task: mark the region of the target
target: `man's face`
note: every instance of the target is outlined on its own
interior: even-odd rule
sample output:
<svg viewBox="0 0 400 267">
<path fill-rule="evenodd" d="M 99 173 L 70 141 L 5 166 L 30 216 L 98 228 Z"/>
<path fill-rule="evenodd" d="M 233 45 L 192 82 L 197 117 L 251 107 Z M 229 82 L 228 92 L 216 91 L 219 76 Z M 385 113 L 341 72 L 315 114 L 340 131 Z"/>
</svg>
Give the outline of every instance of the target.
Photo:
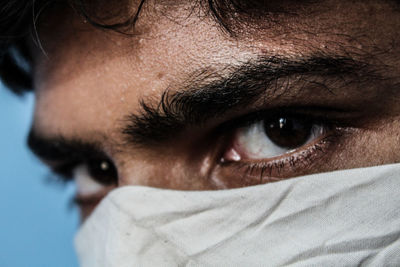
<svg viewBox="0 0 400 267">
<path fill-rule="evenodd" d="M 248 186 L 312 173 L 400 162 L 400 92 L 398 88 L 400 73 L 400 18 L 395 1 L 343 1 L 328 0 L 299 3 L 284 12 L 277 12 L 272 0 L 271 11 L 262 17 L 231 22 L 234 34 L 229 34 L 205 9 L 192 4 L 146 2 L 132 36 L 94 27 L 72 12 L 64 11 L 47 17 L 39 31 L 42 49 L 35 49 L 35 89 L 37 102 L 30 145 L 54 170 L 77 181 L 79 198 L 84 216 L 88 215 L 102 197 L 113 188 L 126 185 L 142 185 L 181 190 L 211 190 Z"/>
</svg>

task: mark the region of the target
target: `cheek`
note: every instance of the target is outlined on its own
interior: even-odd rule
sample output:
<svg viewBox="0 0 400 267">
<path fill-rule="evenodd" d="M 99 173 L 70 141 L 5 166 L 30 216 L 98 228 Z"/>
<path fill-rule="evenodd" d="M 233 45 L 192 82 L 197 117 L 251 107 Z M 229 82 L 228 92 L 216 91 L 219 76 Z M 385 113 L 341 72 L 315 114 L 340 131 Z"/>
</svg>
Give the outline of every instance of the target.
<svg viewBox="0 0 400 267">
<path fill-rule="evenodd" d="M 90 204 L 79 207 L 80 215 L 80 219 L 82 224 L 86 219 L 87 219 L 97 206 L 100 203 L 98 202 L 96 203 Z"/>
<path fill-rule="evenodd" d="M 387 163 L 396 163 L 400 162 L 400 116 L 396 116 L 386 120 L 382 121 L 376 131 L 371 134 L 371 141 L 367 140 L 365 143 L 368 147 L 371 143 L 375 148 L 376 153 L 375 157 L 381 160 L 382 164 Z"/>
<path fill-rule="evenodd" d="M 326 162 L 328 162 L 322 171 L 328 171 L 344 169 L 356 168 L 373 166 L 387 164 L 400 163 L 400 117 L 392 120 L 383 120 L 379 122 L 379 125 L 375 125 L 368 129 L 358 129 L 351 132 L 344 136 L 343 141 L 336 147 L 332 157 Z"/>
</svg>

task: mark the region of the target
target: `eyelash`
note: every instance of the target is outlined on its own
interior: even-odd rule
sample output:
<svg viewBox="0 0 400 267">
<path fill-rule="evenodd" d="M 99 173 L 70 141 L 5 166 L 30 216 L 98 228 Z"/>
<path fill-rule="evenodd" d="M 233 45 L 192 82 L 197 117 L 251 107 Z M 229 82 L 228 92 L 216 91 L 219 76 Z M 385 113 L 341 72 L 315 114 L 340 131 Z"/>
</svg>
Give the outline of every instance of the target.
<svg viewBox="0 0 400 267">
<path fill-rule="evenodd" d="M 319 140 L 319 142 L 309 147 L 305 150 L 300 152 L 296 152 L 286 155 L 285 158 L 280 159 L 276 159 L 268 162 L 263 161 L 259 161 L 254 163 L 244 162 L 234 162 L 224 163 L 220 164 L 225 166 L 232 165 L 236 165 L 234 169 L 240 170 L 245 173 L 245 176 L 254 176 L 254 173 L 257 173 L 259 177 L 259 182 L 269 182 L 278 181 L 287 178 L 287 177 L 278 178 L 274 177 L 274 173 L 282 173 L 282 170 L 288 166 L 288 165 L 292 168 L 299 167 L 296 165 L 302 164 L 302 166 L 307 166 L 313 162 L 313 160 L 317 158 L 314 154 L 325 154 L 329 148 L 330 145 L 335 142 L 340 135 L 338 134 L 330 134 Z"/>
<path fill-rule="evenodd" d="M 56 180 L 62 182 L 60 183 L 65 183 L 69 182 L 73 180 L 73 170 L 84 162 L 80 160 L 69 160 L 68 162 L 64 162 L 51 167 L 52 173 L 55 175 L 53 175 Z"/>
<path fill-rule="evenodd" d="M 301 151 L 295 151 L 286 155 L 271 159 L 249 161 L 233 162 L 216 162 L 223 167 L 229 167 L 241 172 L 246 176 L 259 176 L 259 181 L 262 182 L 265 175 L 270 176 L 274 173 L 281 173 L 283 169 L 288 167 L 295 168 L 299 165 L 306 166 L 311 165 L 313 161 L 317 159 L 316 155 L 323 156 L 330 148 L 342 135 L 341 126 L 346 125 L 347 122 L 329 118 L 325 113 L 334 112 L 344 112 L 333 109 L 329 110 L 325 108 L 312 107 L 310 108 L 282 108 L 275 110 L 267 110 L 257 111 L 226 122 L 217 127 L 213 135 L 218 142 L 223 142 L 222 151 L 228 146 L 233 137 L 233 132 L 241 127 L 245 127 L 257 122 L 278 116 L 305 119 L 311 121 L 324 127 L 326 131 L 322 137 L 316 142 L 309 146 L 305 145 Z M 91 159 L 72 159 L 52 168 L 58 181 L 65 183 L 73 180 L 73 173 L 74 169 L 83 164 L 87 164 Z M 309 114 L 320 114 L 317 116 Z M 222 159 L 222 152 L 219 158 Z"/>
<path fill-rule="evenodd" d="M 272 109 L 261 110 L 255 111 L 231 120 L 222 124 L 217 128 L 217 132 L 226 131 L 231 131 L 235 128 L 243 127 L 248 126 L 259 121 L 272 118 L 279 116 L 286 117 L 292 117 L 294 118 L 311 120 L 316 123 L 328 126 L 348 125 L 348 119 L 338 119 L 347 111 L 340 109 L 327 107 L 311 106 L 309 107 L 295 106 L 293 107 L 280 107 Z"/>
<path fill-rule="evenodd" d="M 323 126 L 325 130 L 323 136 L 311 144 L 302 146 L 290 153 L 271 159 L 257 160 L 251 161 L 247 160 L 236 162 L 226 162 L 222 161 L 218 164 L 222 167 L 231 167 L 238 172 L 243 173 L 243 177 L 258 176 L 258 182 L 270 182 L 282 180 L 289 177 L 275 178 L 270 178 L 277 174 L 281 174 L 285 168 L 289 167 L 293 169 L 300 166 L 309 167 L 314 162 L 321 159 L 342 136 L 344 127 L 350 126 L 347 120 L 339 121 L 336 115 L 334 119 L 330 119 L 326 113 L 333 112 L 331 113 L 345 112 L 341 110 L 312 107 L 310 108 L 299 108 L 299 110 L 304 110 L 303 114 L 295 109 L 291 108 L 287 109 L 257 111 L 248 115 L 235 119 L 224 124 L 218 129 L 218 133 L 228 132 L 229 134 L 222 137 L 226 140 L 222 150 L 226 150 L 226 147 L 231 144 L 235 130 L 276 116 L 304 119 Z M 316 110 L 320 111 L 318 116 L 312 115 Z M 218 158 L 223 159 L 222 152 Z"/>
<path fill-rule="evenodd" d="M 96 162 L 96 163 L 107 162 L 109 165 L 110 171 L 113 171 L 115 169 L 114 165 L 111 160 L 107 158 L 103 158 L 95 157 L 97 158 L 81 159 L 76 159 L 68 161 L 69 162 L 64 162 L 56 166 L 53 166 L 52 170 L 55 175 L 57 180 L 63 183 L 70 182 L 68 181 L 73 181 L 74 177 L 73 173 L 76 168 L 82 165 L 86 165 L 90 170 L 91 163 Z M 106 185 L 110 185 L 112 181 L 106 181 L 109 183 L 105 183 L 101 181 L 96 180 L 98 183 Z M 115 170 L 115 176 L 117 176 L 117 172 Z M 113 181 L 116 183 L 119 181 Z"/>
</svg>

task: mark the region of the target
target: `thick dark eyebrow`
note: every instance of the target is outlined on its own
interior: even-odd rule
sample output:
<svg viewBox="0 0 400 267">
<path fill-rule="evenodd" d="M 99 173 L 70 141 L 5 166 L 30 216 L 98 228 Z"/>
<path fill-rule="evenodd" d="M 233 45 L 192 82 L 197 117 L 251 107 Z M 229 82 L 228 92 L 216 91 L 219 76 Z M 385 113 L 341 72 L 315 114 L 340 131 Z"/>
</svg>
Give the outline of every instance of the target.
<svg viewBox="0 0 400 267">
<path fill-rule="evenodd" d="M 27 141 L 28 146 L 33 153 L 40 158 L 45 161 L 54 162 L 80 162 L 92 158 L 106 158 L 106 157 L 99 147 L 94 143 L 90 143 L 79 140 L 69 140 L 62 137 L 55 137 L 49 138 L 41 136 L 33 130 L 31 130 L 28 136 Z"/>
<path fill-rule="evenodd" d="M 158 104 L 154 106 L 141 100 L 141 114 L 129 114 L 126 119 L 128 123 L 122 131 L 129 143 L 144 146 L 158 144 L 176 135 L 189 126 L 200 125 L 210 119 L 221 116 L 230 110 L 248 106 L 255 101 L 276 89 L 278 80 L 295 75 L 305 76 L 328 77 L 340 79 L 353 78 L 359 82 L 363 79 L 373 80 L 382 78 L 372 68 L 369 64 L 346 57 L 327 57 L 321 56 L 298 60 L 276 57 L 265 57 L 252 61 L 244 63 L 237 67 L 227 68 L 229 75 L 219 76 L 204 70 L 195 78 L 190 80 L 189 85 L 183 89 L 174 91 L 169 89 L 164 92 Z M 291 91 L 289 86 L 285 91 Z"/>
</svg>

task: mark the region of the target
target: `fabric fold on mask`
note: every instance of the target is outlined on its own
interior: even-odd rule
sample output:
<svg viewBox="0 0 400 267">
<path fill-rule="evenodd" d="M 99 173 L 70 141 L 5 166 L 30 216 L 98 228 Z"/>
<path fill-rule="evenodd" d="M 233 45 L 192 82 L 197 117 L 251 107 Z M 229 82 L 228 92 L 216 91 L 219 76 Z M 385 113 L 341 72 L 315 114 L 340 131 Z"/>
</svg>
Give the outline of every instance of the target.
<svg viewBox="0 0 400 267">
<path fill-rule="evenodd" d="M 108 266 L 117 267 L 140 266 L 400 266 L 400 164 L 373 167 L 339 171 L 294 178 L 274 183 L 237 189 L 214 191 L 178 191 L 136 186 L 128 186 L 115 189 L 102 201 L 93 213 L 81 227 L 76 237 L 75 243 L 81 267 L 97 267 Z"/>
</svg>

